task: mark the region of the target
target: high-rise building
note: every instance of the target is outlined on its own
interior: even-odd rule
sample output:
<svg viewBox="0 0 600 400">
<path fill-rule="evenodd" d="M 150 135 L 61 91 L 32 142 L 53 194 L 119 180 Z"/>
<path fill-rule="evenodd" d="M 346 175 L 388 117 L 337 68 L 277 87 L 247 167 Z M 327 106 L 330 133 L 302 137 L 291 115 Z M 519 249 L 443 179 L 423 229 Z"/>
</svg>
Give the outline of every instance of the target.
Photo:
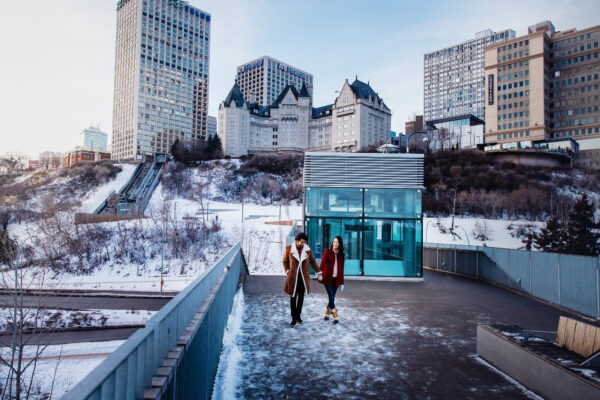
<svg viewBox="0 0 600 400">
<path fill-rule="evenodd" d="M 212 116 L 207 116 L 207 135 L 209 136 L 213 136 L 217 134 L 217 118 Z"/>
<path fill-rule="evenodd" d="M 107 150 L 107 135 L 105 132 L 101 131 L 99 127 L 95 127 L 91 126 L 91 127 L 84 129 L 80 134 L 81 140 L 80 145 L 85 147 L 101 149 L 102 150 Z"/>
<path fill-rule="evenodd" d="M 112 152 L 113 159 L 126 159 L 151 157 L 156 152 L 166 152 L 176 139 L 186 140 L 206 138 L 208 100 L 210 32 L 211 16 L 207 13 L 178 0 L 119 0 L 117 7 L 117 21 Z"/>
<path fill-rule="evenodd" d="M 313 75 L 287 64 L 267 56 L 264 56 L 237 67 L 237 81 L 242 94 L 247 101 L 251 103 L 257 102 L 260 106 L 267 106 L 273 103 L 285 87 L 291 85 L 295 87 L 297 91 L 300 91 L 303 84 L 305 84 L 312 102 L 313 86 Z"/>
<path fill-rule="evenodd" d="M 586 167 L 600 167 L 600 88 L 600 25 L 581 30 L 573 29 L 557 32 L 549 20 L 529 27 L 528 34 L 505 42 L 486 47 L 486 86 L 487 90 L 485 128 L 486 143 L 497 144 L 503 149 L 525 148 L 560 151 L 575 151 L 575 164 Z M 578 146 L 573 146 L 574 140 Z"/>
<path fill-rule="evenodd" d="M 486 91 L 484 83 L 484 47 L 500 42 L 512 39 L 516 36 L 515 31 L 509 29 L 499 32 L 494 32 L 488 29 L 476 34 L 474 39 L 455 45 L 428 53 L 424 55 L 424 121 L 428 121 L 471 114 L 483 120 L 485 116 L 485 97 Z"/>
<path fill-rule="evenodd" d="M 264 106 L 246 100 L 237 82 L 219 107 L 218 133 L 222 141 L 225 154 L 233 156 L 240 156 L 250 153 L 274 151 L 323 151 L 353 152 L 365 147 L 376 146 L 390 142 L 391 118 L 391 111 L 369 84 L 357 79 L 351 84 L 346 80 L 334 103 L 316 108 L 312 107 L 307 87 L 303 84 L 298 92 L 293 84 L 285 87 L 271 105 Z"/>
</svg>

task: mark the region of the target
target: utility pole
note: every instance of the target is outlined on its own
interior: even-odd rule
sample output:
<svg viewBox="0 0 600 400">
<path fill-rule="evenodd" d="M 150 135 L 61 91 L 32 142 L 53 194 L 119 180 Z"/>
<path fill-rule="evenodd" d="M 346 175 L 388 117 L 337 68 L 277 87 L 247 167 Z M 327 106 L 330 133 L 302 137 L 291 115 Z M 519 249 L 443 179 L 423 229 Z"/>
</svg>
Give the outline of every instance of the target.
<svg viewBox="0 0 600 400">
<path fill-rule="evenodd" d="M 161 255 L 161 265 L 160 286 L 160 293 L 162 294 L 163 290 L 164 280 L 163 281 L 164 267 L 164 253 L 166 241 L 166 227 L 167 213 L 165 212 L 164 222 L 163 227 L 163 237 Z"/>
<path fill-rule="evenodd" d="M 177 237 L 178 236 L 177 225 L 177 214 L 176 209 L 177 203 L 175 200 L 174 205 L 174 234 L 175 252 L 175 256 L 178 257 Z"/>
</svg>

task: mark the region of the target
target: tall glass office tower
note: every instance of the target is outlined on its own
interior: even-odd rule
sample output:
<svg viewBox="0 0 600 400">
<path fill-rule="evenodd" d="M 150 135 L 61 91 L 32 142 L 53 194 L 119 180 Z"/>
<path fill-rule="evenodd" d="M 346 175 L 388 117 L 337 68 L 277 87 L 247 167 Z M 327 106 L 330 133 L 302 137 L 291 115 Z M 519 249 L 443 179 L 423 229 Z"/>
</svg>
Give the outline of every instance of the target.
<svg viewBox="0 0 600 400">
<path fill-rule="evenodd" d="M 211 15 L 179 0 L 120 0 L 117 5 L 117 22 L 112 150 L 112 159 L 144 159 L 153 156 L 155 152 L 166 152 L 175 140 L 206 138 L 208 100 L 210 31 Z"/>
</svg>

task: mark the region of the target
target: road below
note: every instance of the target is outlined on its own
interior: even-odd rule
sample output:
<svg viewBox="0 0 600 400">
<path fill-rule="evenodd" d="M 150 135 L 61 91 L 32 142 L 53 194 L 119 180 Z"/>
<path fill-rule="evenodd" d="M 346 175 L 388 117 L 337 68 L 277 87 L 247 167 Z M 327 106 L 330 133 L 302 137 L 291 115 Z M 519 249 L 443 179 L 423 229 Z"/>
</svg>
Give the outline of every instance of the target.
<svg viewBox="0 0 600 400">
<path fill-rule="evenodd" d="M 156 311 L 162 308 L 171 299 L 166 296 L 159 297 L 138 295 L 134 296 L 121 296 L 112 294 L 100 295 L 86 295 L 74 293 L 70 295 L 61 294 L 59 295 L 52 294 L 26 295 L 22 298 L 24 307 L 51 309 L 82 310 L 101 309 L 128 310 L 143 310 Z M 14 303 L 14 297 L 7 294 L 0 294 L 0 307 L 12 307 Z"/>
<path fill-rule="evenodd" d="M 29 345 L 49 345 L 75 343 L 88 342 L 96 342 L 128 339 L 132 334 L 141 327 L 116 327 L 114 328 L 90 329 L 74 331 L 62 331 L 46 333 L 25 334 L 23 340 Z M 12 335 L 0 335 L 0 347 L 11 347 Z"/>
</svg>

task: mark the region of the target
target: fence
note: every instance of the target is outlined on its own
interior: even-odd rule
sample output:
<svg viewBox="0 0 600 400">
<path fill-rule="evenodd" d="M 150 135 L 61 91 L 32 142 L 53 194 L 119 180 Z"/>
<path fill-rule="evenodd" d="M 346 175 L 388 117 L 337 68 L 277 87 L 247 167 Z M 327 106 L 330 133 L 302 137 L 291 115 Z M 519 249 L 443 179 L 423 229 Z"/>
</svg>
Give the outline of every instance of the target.
<svg viewBox="0 0 600 400">
<path fill-rule="evenodd" d="M 169 302 L 146 323 L 146 327 L 137 331 L 79 383 L 63 396 L 62 400 L 89 399 L 136 399 L 143 398 L 144 390 L 152 385 L 152 378 L 177 343 L 180 337 L 204 303 L 208 300 L 205 311 L 198 325 L 198 329 L 185 348 L 185 351 L 169 380 L 168 388 L 163 394 L 162 398 L 193 399 L 210 399 L 214 378 L 218 364 L 222 339 L 240 274 L 247 274 L 247 268 L 241 249 L 240 242 L 208 271 L 204 273 Z"/>
<path fill-rule="evenodd" d="M 130 220 L 149 218 L 142 215 L 127 215 L 105 214 L 95 214 L 75 213 L 75 225 L 86 224 L 92 224 L 106 222 L 110 222 Z"/>
<path fill-rule="evenodd" d="M 600 258 L 561 254 L 487 247 L 425 243 L 424 249 L 423 267 L 475 277 L 510 288 L 595 318 L 600 318 Z"/>
</svg>

